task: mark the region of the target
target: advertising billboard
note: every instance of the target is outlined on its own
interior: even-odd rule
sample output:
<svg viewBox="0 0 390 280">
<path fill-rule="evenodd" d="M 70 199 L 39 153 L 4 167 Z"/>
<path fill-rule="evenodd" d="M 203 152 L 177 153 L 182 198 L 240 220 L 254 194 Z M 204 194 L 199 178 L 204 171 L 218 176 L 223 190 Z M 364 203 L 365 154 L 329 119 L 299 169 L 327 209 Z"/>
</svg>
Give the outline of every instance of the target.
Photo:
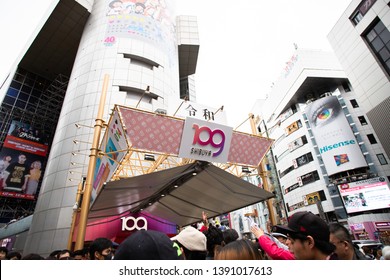
<svg viewBox="0 0 390 280">
<path fill-rule="evenodd" d="M 390 208 L 390 192 L 388 183 L 384 177 L 376 177 L 365 180 L 351 183 L 347 183 L 338 185 L 339 191 L 343 201 L 347 213 L 353 213 L 377 209 Z"/>
<path fill-rule="evenodd" d="M 309 124 L 316 141 L 328 175 L 332 175 L 341 172 L 353 169 L 367 166 L 367 163 L 363 155 L 356 139 L 345 116 L 336 96 L 329 96 L 317 100 L 309 104 L 305 109 Z"/>
<path fill-rule="evenodd" d="M 43 165 L 46 160 L 48 146 L 45 142 L 46 137 L 40 130 L 36 129 L 30 125 L 17 121 L 12 121 L 11 125 L 0 153 L 0 196 L 7 197 L 34 200 L 37 194 L 38 186 L 42 175 Z"/>
</svg>

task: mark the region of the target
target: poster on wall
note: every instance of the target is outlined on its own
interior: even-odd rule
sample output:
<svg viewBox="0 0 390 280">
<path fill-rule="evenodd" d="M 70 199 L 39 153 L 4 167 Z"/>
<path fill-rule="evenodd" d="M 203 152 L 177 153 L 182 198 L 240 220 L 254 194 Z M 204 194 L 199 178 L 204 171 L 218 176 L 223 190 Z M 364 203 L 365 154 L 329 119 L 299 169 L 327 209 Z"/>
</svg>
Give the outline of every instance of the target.
<svg viewBox="0 0 390 280">
<path fill-rule="evenodd" d="M 343 201 L 347 213 L 353 213 L 377 209 L 390 208 L 390 192 L 389 185 L 385 177 L 376 177 L 365 180 L 349 183 L 338 185 L 339 191 Z"/>
<path fill-rule="evenodd" d="M 311 129 L 316 141 L 328 175 L 332 175 L 341 172 L 353 169 L 367 166 L 367 163 L 362 153 L 357 141 L 345 116 L 336 96 L 330 96 L 316 100 L 308 105 L 305 110 Z"/>
<path fill-rule="evenodd" d="M 154 44 L 165 50 L 169 55 L 170 64 L 176 63 L 174 56 L 175 55 L 176 37 L 174 25 L 175 19 L 172 13 L 173 5 L 172 0 L 106 0 L 106 8 L 105 13 L 107 20 L 107 27 L 104 39 L 104 45 L 108 47 L 113 46 L 121 38 L 132 38 Z"/>
<path fill-rule="evenodd" d="M 17 121 L 12 121 L 10 128 L 4 142 L 3 147 L 0 152 L 0 196 L 7 197 L 34 200 L 36 196 L 40 180 L 42 176 L 43 165 L 46 160 L 48 146 L 45 142 L 46 136 L 41 133 L 41 131 L 27 124 Z"/>
</svg>

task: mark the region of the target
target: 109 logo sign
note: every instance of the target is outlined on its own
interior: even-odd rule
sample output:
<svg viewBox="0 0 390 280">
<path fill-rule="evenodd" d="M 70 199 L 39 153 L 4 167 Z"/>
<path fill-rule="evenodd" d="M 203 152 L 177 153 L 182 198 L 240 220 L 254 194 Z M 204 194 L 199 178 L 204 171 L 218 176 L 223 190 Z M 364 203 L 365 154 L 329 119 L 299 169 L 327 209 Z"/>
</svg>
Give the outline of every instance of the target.
<svg viewBox="0 0 390 280">
<path fill-rule="evenodd" d="M 211 146 L 215 148 L 219 148 L 219 150 L 218 151 L 213 153 L 213 157 L 218 156 L 223 150 L 225 142 L 225 135 L 223 131 L 219 129 L 212 130 L 208 127 L 204 126 L 200 128 L 198 124 L 193 124 L 193 128 L 195 131 L 193 140 L 192 144 L 198 144 L 202 146 L 206 146 L 210 144 Z M 202 140 L 200 136 L 202 132 L 204 132 L 208 134 L 208 139 L 205 141 Z M 221 141 L 217 144 L 214 140 L 214 136 L 217 136 L 215 135 L 220 135 Z M 192 153 L 195 153 L 196 148 L 195 150 L 193 147 Z M 210 154 L 212 152 L 210 151 L 206 151 Z"/>
</svg>

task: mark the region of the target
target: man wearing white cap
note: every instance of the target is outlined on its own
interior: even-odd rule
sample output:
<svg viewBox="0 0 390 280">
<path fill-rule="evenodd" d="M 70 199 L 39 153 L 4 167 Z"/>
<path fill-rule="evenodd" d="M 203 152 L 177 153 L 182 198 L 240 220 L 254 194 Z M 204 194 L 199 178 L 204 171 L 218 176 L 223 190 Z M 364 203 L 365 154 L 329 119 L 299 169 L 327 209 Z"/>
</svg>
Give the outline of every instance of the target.
<svg viewBox="0 0 390 280">
<path fill-rule="evenodd" d="M 180 248 L 183 254 L 184 259 L 191 260 L 205 260 L 207 253 L 207 249 L 206 244 L 207 240 L 205 235 L 203 233 L 191 226 L 188 226 L 175 236 L 170 239 L 175 242 Z"/>
</svg>

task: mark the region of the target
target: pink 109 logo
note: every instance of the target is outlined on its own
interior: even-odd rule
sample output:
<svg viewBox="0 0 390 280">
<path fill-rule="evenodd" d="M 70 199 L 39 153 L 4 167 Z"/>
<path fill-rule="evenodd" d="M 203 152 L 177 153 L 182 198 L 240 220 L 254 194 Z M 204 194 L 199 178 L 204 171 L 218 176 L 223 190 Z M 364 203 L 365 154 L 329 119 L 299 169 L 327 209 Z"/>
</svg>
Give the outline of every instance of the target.
<svg viewBox="0 0 390 280">
<path fill-rule="evenodd" d="M 192 127 L 195 131 L 194 136 L 192 144 L 198 144 L 202 146 L 206 146 L 210 144 L 211 146 L 215 148 L 219 148 L 219 150 L 213 154 L 214 157 L 217 156 L 222 153 L 225 143 L 225 135 L 223 131 L 219 129 L 212 130 L 208 127 L 207 126 L 199 127 L 199 125 L 195 124 L 194 123 Z M 208 137 L 205 141 L 201 139 L 201 135 L 202 131 L 204 136 L 207 132 Z M 219 135 L 221 139 L 219 143 L 214 141 L 214 136 L 216 136 Z"/>
</svg>

